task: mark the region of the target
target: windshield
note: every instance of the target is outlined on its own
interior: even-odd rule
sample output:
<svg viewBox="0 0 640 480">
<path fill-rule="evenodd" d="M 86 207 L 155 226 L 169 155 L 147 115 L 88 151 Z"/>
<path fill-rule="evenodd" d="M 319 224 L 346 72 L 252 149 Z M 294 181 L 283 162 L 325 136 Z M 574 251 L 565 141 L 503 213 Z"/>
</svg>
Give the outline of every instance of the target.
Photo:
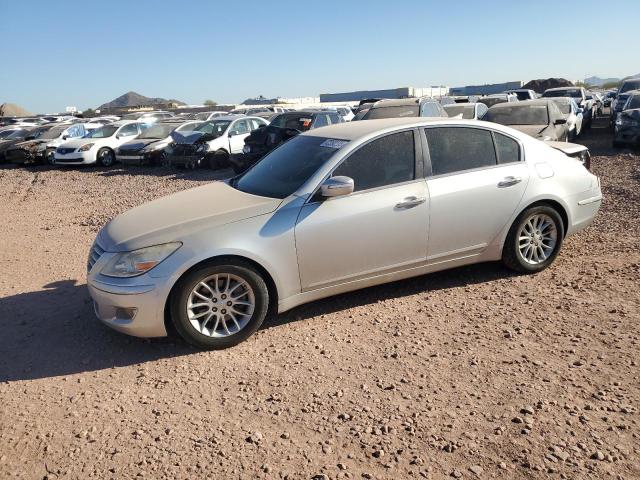
<svg viewBox="0 0 640 480">
<path fill-rule="evenodd" d="M 54 127 L 43 133 L 39 138 L 44 139 L 55 139 L 59 137 L 66 129 L 66 127 Z"/>
<path fill-rule="evenodd" d="M 170 125 L 160 124 L 162 125 L 155 124 L 147 129 L 140 135 L 136 138 L 141 139 L 162 139 L 168 137 L 174 129 L 174 125 Z"/>
<path fill-rule="evenodd" d="M 347 141 L 310 136 L 297 136 L 283 144 L 268 154 L 253 167 L 249 170 L 232 185 L 239 190 L 255 195 L 273 198 L 285 198 L 293 193 L 299 188 L 326 162 L 344 145 Z"/>
<path fill-rule="evenodd" d="M 0 132 L 0 137 L 1 139 L 12 138 L 16 138 L 20 136 L 24 133 L 24 130 L 6 130 Z"/>
<path fill-rule="evenodd" d="M 222 135 L 227 129 L 231 123 L 231 120 L 212 120 L 201 125 L 194 130 L 194 132 L 199 132 L 203 134 L 209 135 L 216 138 Z"/>
<path fill-rule="evenodd" d="M 308 114 L 280 114 L 271 120 L 270 126 L 273 126 L 281 128 L 289 128 L 298 130 L 303 131 L 308 130 L 312 122 L 312 115 Z"/>
<path fill-rule="evenodd" d="M 372 108 L 363 116 L 363 120 L 376 119 L 392 118 L 415 117 L 419 117 L 419 106 L 416 104 L 412 105 L 380 107 Z"/>
<path fill-rule="evenodd" d="M 567 115 L 571 113 L 571 106 L 570 101 L 565 101 L 557 100 L 559 101 L 554 101 L 554 102 L 563 114 Z"/>
<path fill-rule="evenodd" d="M 25 136 L 27 132 L 24 130 L 17 130 L 15 131 L 6 137 L 8 139 L 14 139 L 21 138 Z"/>
<path fill-rule="evenodd" d="M 633 79 L 635 80 L 631 80 L 625 81 L 621 88 L 619 92 L 620 93 L 626 92 L 631 90 L 640 89 L 640 79 Z"/>
<path fill-rule="evenodd" d="M 545 91 L 542 96 L 547 98 L 556 97 L 565 97 L 582 98 L 582 93 L 580 89 L 564 89 L 560 90 Z"/>
<path fill-rule="evenodd" d="M 109 125 L 104 126 L 92 131 L 87 134 L 84 138 L 105 138 L 110 137 L 115 134 L 118 128 L 117 126 Z"/>
<path fill-rule="evenodd" d="M 506 107 L 498 107 L 494 109 L 490 109 L 485 116 L 485 120 L 505 125 L 548 125 L 548 114 L 546 105 L 533 105 L 519 106 L 515 105 Z"/>
<path fill-rule="evenodd" d="M 471 105 L 452 104 L 443 106 L 449 117 L 454 117 L 461 114 L 463 119 L 474 119 L 475 115 L 475 106 Z"/>
<path fill-rule="evenodd" d="M 488 107 L 499 104 L 504 103 L 508 103 L 508 101 L 506 97 L 485 97 L 479 99 L 478 102 L 484 104 Z"/>
<path fill-rule="evenodd" d="M 628 101 L 626 107 L 625 105 L 625 109 L 640 109 L 640 95 L 633 95 Z"/>
</svg>

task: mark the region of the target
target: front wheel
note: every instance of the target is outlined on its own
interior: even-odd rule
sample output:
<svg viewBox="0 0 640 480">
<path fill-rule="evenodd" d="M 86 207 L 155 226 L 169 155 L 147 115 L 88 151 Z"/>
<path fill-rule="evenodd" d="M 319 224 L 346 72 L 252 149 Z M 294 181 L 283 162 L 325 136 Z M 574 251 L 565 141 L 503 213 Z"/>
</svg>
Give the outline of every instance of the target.
<svg viewBox="0 0 640 480">
<path fill-rule="evenodd" d="M 229 155 L 226 151 L 222 150 L 218 150 L 212 155 L 210 155 L 208 159 L 209 163 L 209 167 L 213 170 L 221 169 L 226 168 L 230 166 Z"/>
<path fill-rule="evenodd" d="M 507 236 L 503 250 L 502 260 L 507 267 L 513 270 L 524 273 L 534 273 L 544 270 L 554 261 L 560 250 L 564 236 L 564 227 L 561 217 L 555 209 L 546 205 L 541 205 L 528 208 L 515 220 Z"/>
<path fill-rule="evenodd" d="M 55 165 L 56 162 L 55 157 L 55 149 L 50 148 L 46 150 L 45 155 L 46 162 L 50 165 Z"/>
<path fill-rule="evenodd" d="M 227 262 L 214 262 L 193 271 L 180 280 L 174 289 L 170 301 L 171 317 L 177 331 L 186 341 L 199 348 L 206 349 L 223 349 L 236 345 L 251 336 L 260 326 L 266 317 L 269 301 L 269 295 L 266 283 L 260 274 L 250 265 L 241 261 Z"/>
<path fill-rule="evenodd" d="M 103 148 L 98 151 L 97 156 L 97 163 L 102 166 L 107 167 L 112 166 L 115 162 L 115 157 L 114 153 L 111 149 L 107 148 Z"/>
</svg>

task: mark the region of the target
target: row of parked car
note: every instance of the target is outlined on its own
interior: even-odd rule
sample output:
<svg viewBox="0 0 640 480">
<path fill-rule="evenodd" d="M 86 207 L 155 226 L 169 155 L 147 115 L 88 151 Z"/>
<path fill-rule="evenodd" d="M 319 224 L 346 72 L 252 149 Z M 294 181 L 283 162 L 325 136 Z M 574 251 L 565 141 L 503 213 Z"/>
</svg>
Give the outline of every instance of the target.
<svg viewBox="0 0 640 480">
<path fill-rule="evenodd" d="M 540 140 L 550 142 L 573 141 L 591 126 L 593 119 L 602 112 L 608 100 L 611 107 L 611 123 L 615 128 L 614 145 L 639 142 L 640 112 L 640 78 L 624 81 L 619 90 L 602 96 L 579 87 L 551 88 L 539 96 L 530 90 L 516 90 L 484 97 L 434 99 L 429 97 L 400 99 L 365 99 L 356 107 L 330 107 L 296 111 L 277 106 L 241 108 L 227 112 L 202 112 L 183 116 L 161 111 L 128 114 L 123 117 L 102 117 L 86 120 L 71 117 L 22 119 L 0 129 L 0 161 L 22 164 L 45 163 L 60 165 L 78 165 L 99 164 L 107 167 L 119 162 L 126 165 L 158 165 L 194 168 L 205 166 L 213 169 L 232 168 L 238 173 L 246 170 L 274 148 L 304 131 L 347 121 L 363 121 L 388 118 L 421 117 L 457 118 L 488 121 L 511 127 Z M 576 148 L 574 152 L 587 162 L 588 153 L 585 148 Z"/>
</svg>

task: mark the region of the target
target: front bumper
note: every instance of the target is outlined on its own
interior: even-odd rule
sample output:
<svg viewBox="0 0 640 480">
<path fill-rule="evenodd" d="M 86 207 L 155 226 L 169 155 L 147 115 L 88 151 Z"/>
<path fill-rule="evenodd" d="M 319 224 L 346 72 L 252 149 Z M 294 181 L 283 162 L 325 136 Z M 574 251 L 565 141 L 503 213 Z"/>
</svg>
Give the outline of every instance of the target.
<svg viewBox="0 0 640 480">
<path fill-rule="evenodd" d="M 71 165 L 92 164 L 96 164 L 96 153 L 90 150 L 85 152 L 74 152 L 67 154 L 60 154 L 56 151 L 54 155 L 56 165 Z"/>
<path fill-rule="evenodd" d="M 132 284 L 126 286 L 108 283 L 91 278 L 88 282 L 89 291 L 94 303 L 94 310 L 97 318 L 110 327 L 125 334 L 140 337 L 159 337 L 166 336 L 167 332 L 164 323 L 164 305 L 166 297 L 161 294 L 162 288 L 153 282 L 144 281 L 139 284 Z"/>
<path fill-rule="evenodd" d="M 620 126 L 616 125 L 614 133 L 614 141 L 620 143 L 630 144 L 635 145 L 640 145 L 640 127 L 636 126 Z"/>
</svg>

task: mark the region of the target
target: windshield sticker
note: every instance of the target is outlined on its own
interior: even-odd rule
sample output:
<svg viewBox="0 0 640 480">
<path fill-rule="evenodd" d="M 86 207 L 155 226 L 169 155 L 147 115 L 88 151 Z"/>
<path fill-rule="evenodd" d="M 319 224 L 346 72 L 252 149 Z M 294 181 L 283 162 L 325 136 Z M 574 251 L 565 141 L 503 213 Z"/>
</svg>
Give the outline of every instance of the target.
<svg viewBox="0 0 640 480">
<path fill-rule="evenodd" d="M 349 142 L 345 140 L 332 139 L 328 139 L 319 145 L 322 147 L 324 147 L 338 149 L 349 143 Z"/>
</svg>

